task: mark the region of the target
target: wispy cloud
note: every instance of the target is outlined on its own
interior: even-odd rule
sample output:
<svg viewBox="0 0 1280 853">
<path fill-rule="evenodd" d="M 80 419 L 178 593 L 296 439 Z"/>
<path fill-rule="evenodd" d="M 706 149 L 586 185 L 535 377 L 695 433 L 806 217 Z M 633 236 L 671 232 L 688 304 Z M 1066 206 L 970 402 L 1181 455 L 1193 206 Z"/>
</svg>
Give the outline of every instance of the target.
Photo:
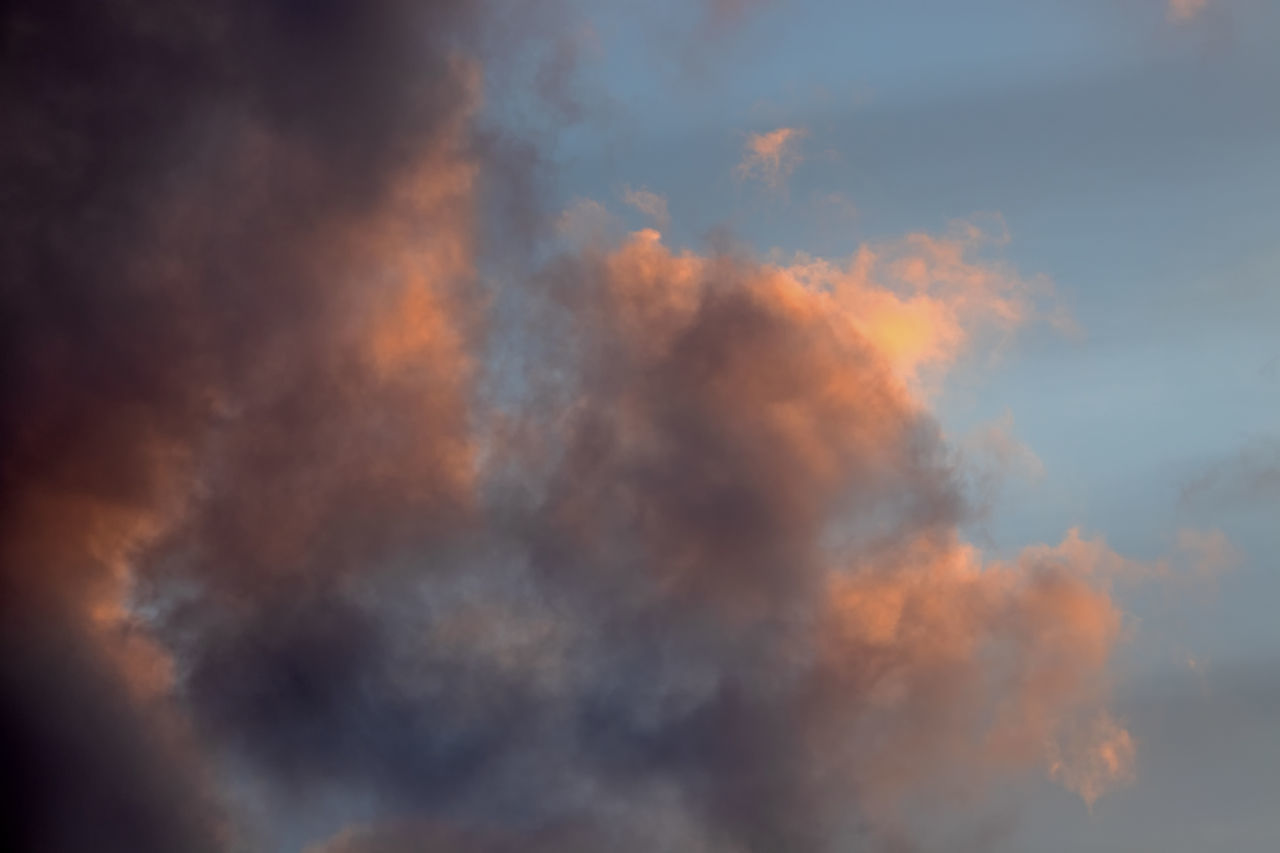
<svg viewBox="0 0 1280 853">
<path fill-rule="evenodd" d="M 1208 7 L 1210 0 L 1168 0 L 1168 14 L 1171 20 L 1182 22 L 1188 21 L 1195 18 Z"/>
<path fill-rule="evenodd" d="M 1269 506 L 1280 502 L 1280 437 L 1261 437 L 1248 442 L 1234 454 L 1217 460 L 1201 469 L 1197 474 L 1183 485 L 1180 494 L 1180 503 L 1185 508 L 1207 509 L 1228 506 Z"/>
<path fill-rule="evenodd" d="M 1239 565 L 1242 555 L 1221 530 L 1215 529 L 1204 530 L 1192 528 L 1182 528 L 1177 533 L 1177 548 L 1180 558 L 1194 575 L 1203 578 L 1210 578 Z"/>
<path fill-rule="evenodd" d="M 751 134 L 745 144 L 743 156 L 735 171 L 740 178 L 759 180 L 773 188 L 781 186 L 803 159 L 798 149 L 800 141 L 807 136 L 807 131 L 801 128 L 783 127 L 765 133 Z"/>
<path fill-rule="evenodd" d="M 661 195 L 644 188 L 634 189 L 628 186 L 624 188 L 623 199 L 625 203 L 648 216 L 659 230 L 665 230 L 670 220 L 667 200 Z"/>
</svg>

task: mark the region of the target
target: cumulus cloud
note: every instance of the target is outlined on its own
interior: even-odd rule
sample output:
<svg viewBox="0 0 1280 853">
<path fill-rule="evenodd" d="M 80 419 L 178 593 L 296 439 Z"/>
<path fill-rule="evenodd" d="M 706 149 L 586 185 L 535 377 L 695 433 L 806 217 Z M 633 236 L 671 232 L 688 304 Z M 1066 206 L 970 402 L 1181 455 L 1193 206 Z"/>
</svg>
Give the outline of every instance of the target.
<svg viewBox="0 0 1280 853">
<path fill-rule="evenodd" d="M 804 129 L 783 127 L 767 132 L 749 135 L 745 145 L 742 159 L 734 169 L 739 178 L 759 180 L 771 188 L 780 188 L 803 159 L 798 149 L 799 143 L 808 134 Z"/>
<path fill-rule="evenodd" d="M 4 170 L 3 487 L 0 695 L 19 849 L 133 851 L 269 849 L 293 831 L 240 808 L 242 785 L 271 798 L 360 803 L 365 822 L 316 843 L 318 850 L 832 850 L 899 837 L 911 801 L 1017 773 L 1048 774 L 1090 801 L 1132 777 L 1133 742 L 1108 710 L 1108 664 L 1125 624 L 1109 587 L 1129 562 L 1080 534 L 994 562 L 962 539 L 963 476 L 928 409 L 928 389 L 964 354 L 993 346 L 1035 313 L 1040 284 L 989 255 L 1001 240 L 971 225 L 867 245 L 845 261 L 798 256 L 787 263 L 671 249 L 653 229 L 614 239 L 593 202 L 576 205 L 570 227 L 591 233 L 519 283 L 521 338 L 493 340 L 489 323 L 506 293 L 480 287 L 482 186 L 518 171 L 475 136 L 481 69 L 463 53 L 484 12 L 473 4 L 335 3 L 19 3 L 6 58 Z M 773 184 L 793 168 L 800 131 L 781 129 L 749 145 L 748 172 Z M 527 375 L 544 394 L 501 394 Z M 541 342 L 511 358 L 512 339 Z M 1211 560 L 1217 540 L 1190 543 Z"/>
</svg>

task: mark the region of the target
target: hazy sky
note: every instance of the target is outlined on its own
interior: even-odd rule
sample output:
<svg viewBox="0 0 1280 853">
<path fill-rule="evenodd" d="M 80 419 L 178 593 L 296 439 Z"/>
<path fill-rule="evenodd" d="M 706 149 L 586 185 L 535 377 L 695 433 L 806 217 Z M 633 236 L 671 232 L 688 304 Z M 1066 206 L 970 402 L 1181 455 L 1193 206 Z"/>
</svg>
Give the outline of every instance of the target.
<svg viewBox="0 0 1280 853">
<path fill-rule="evenodd" d="M 545 2 L 31 2 L 5 9 L 1 147 L 4 383 L 0 400 L 0 753 L 11 758 L 10 849 L 60 853 L 667 851 L 671 853 L 1270 851 L 1280 847 L 1280 28 L 1275 0 L 686 0 Z"/>
</svg>

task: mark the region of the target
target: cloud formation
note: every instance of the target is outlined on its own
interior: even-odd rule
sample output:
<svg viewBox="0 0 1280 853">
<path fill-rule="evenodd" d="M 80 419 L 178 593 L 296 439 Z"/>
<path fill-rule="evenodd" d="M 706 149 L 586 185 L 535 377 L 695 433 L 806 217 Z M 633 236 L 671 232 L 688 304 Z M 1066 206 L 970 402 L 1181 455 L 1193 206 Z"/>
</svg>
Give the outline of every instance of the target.
<svg viewBox="0 0 1280 853">
<path fill-rule="evenodd" d="M 190 577 L 192 592 L 251 618 L 270 619 L 273 588 L 303 600 L 354 567 L 351 549 L 399 542 L 425 513 L 443 520 L 468 501 L 470 437 L 465 430 L 466 296 L 471 188 L 467 112 L 475 96 L 475 70 L 454 56 L 453 39 L 471 15 L 458 4 L 346 3 L 68 3 L 13 3 L 6 9 L 3 105 L 10 129 L 3 144 L 4 379 L 0 418 L 3 459 L 3 736 L 13 790 L 6 831 L 22 850 L 221 851 L 232 840 L 200 724 L 180 703 L 207 665 L 143 617 L 145 602 L 169 602 L 169 583 Z"/>
<path fill-rule="evenodd" d="M 1041 286 L 988 255 L 996 239 L 972 225 L 863 246 L 849 261 L 760 262 L 748 253 L 674 251 L 651 229 L 612 242 L 607 231 L 532 271 L 513 293 L 483 287 L 477 272 L 487 245 L 482 193 L 518 170 L 475 133 L 481 69 L 467 50 L 486 13 L 476 4 L 379 2 L 67 3 L 15 5 L 2 98 L 15 129 L 4 143 L 3 496 L 0 690 L 16 849 L 126 851 L 276 849 L 296 830 L 277 821 L 286 804 L 332 798 L 365 805 L 362 823 L 315 842 L 317 850 L 833 850 L 900 837 L 909 805 L 1021 772 L 1048 774 L 1089 801 L 1132 776 L 1133 742 L 1107 709 L 1108 663 L 1125 623 L 1109 587 L 1122 557 L 1078 535 L 995 562 L 962 540 L 963 476 L 928 409 L 929 390 L 961 356 L 993 345 L 1035 313 Z M 795 166 L 800 131 L 782 128 L 749 143 L 747 173 L 775 184 Z M 525 352 L 488 335 L 496 304 L 518 296 Z M 661 219 L 660 197 L 636 193 L 630 202 Z M 588 230 L 604 209 L 585 203 L 574 220 Z M 535 396 L 496 392 L 525 378 Z M 271 807 L 243 808 L 247 788 Z"/>
</svg>

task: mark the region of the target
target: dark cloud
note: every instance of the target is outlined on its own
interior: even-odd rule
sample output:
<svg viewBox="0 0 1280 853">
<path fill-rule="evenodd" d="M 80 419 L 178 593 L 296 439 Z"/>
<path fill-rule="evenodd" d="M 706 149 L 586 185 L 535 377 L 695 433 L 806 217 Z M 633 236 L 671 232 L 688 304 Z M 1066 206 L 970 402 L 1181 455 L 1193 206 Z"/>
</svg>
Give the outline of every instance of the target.
<svg viewBox="0 0 1280 853">
<path fill-rule="evenodd" d="M 226 849 L 227 830 L 219 814 L 216 798 L 196 750 L 163 707 L 141 706 L 118 679 L 114 661 L 102 656 L 76 624 L 51 620 L 48 613 L 17 614 L 7 607 L 2 637 L 6 654 L 0 660 L 0 752 L 4 757 L 0 835 L 6 849 L 21 851 L 104 851 L 108 853 L 181 850 L 202 853 Z"/>
<path fill-rule="evenodd" d="M 451 54 L 471 12 L 461 4 L 380 2 L 55 2 L 5 5 L 2 100 L 7 127 L 1 146 L 3 288 L 0 423 L 3 518 L 4 730 L 11 849 L 171 851 L 220 848 L 214 798 L 194 795 L 199 762 L 162 731 L 183 728 L 138 671 L 163 668 L 164 653 L 144 638 L 126 641 L 130 564 L 176 525 L 199 527 L 172 559 L 239 595 L 269 570 L 286 571 L 308 557 L 299 541 L 324 526 L 324 491 L 346 491 L 355 507 L 381 472 L 361 468 L 359 431 L 408 467 L 427 462 L 397 445 L 409 430 L 445 455 L 457 449 L 430 436 L 462 428 L 447 386 L 419 376 L 437 398 L 399 425 L 387 418 L 394 381 L 356 417 L 341 415 L 362 398 L 353 389 L 374 368 L 360 363 L 358 313 L 369 309 L 385 272 L 370 262 L 387 227 L 379 221 L 399 186 L 421 169 L 447 169 L 467 143 L 459 125 L 474 86 Z M 428 482 L 405 485 L 415 500 L 451 502 L 464 477 L 426 474 Z M 415 227 L 434 233 L 445 197 L 426 201 Z M 337 530 L 321 547 L 338 550 L 355 539 Z M 450 229 L 466 228 L 466 208 L 450 207 Z M 332 554 L 332 565 L 348 564 L 352 554 Z"/>
</svg>

